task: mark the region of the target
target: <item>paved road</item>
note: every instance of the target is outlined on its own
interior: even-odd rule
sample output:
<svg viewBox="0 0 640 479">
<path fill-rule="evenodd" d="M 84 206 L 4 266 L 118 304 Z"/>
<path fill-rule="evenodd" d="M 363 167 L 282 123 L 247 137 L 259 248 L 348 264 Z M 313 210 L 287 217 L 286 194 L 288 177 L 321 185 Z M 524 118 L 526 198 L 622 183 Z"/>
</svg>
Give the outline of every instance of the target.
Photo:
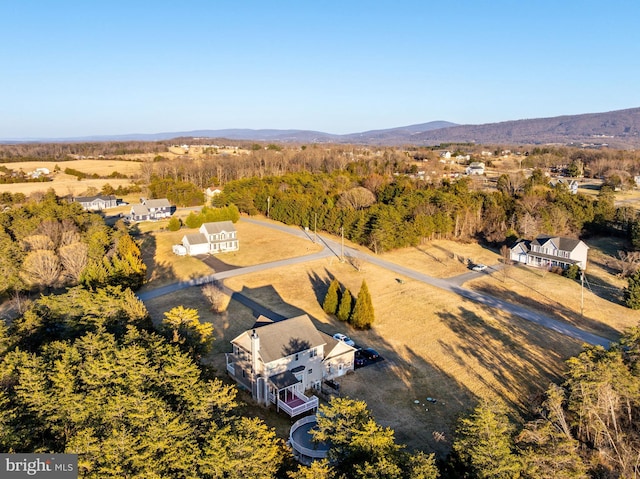
<svg viewBox="0 0 640 479">
<path fill-rule="evenodd" d="M 501 265 L 492 266 L 484 272 L 470 272 L 448 279 L 435 278 L 425 274 L 382 259 L 374 255 L 344 246 L 344 256 L 357 258 L 407 277 L 445 290 L 492 308 L 503 310 L 549 329 L 590 344 L 608 347 L 610 340 L 519 305 L 508 302 L 485 293 L 481 293 L 462 287 L 463 283 L 484 274 L 489 274 L 499 270 Z M 322 251 L 308 255 L 246 267 L 239 268 L 169 285 L 139 294 L 141 300 L 147 300 L 196 285 L 201 285 L 226 278 L 282 266 L 311 261 L 332 256 L 340 257 L 343 250 L 341 244 L 327 238 L 318 236 L 318 240 L 325 246 Z M 301 229 L 267 221 L 243 217 L 241 221 L 271 228 L 306 239 L 313 240 L 314 235 Z M 234 298 L 253 309 L 251 300 L 235 292 Z M 269 317 L 280 316 L 272 312 L 264 314 Z"/>
</svg>

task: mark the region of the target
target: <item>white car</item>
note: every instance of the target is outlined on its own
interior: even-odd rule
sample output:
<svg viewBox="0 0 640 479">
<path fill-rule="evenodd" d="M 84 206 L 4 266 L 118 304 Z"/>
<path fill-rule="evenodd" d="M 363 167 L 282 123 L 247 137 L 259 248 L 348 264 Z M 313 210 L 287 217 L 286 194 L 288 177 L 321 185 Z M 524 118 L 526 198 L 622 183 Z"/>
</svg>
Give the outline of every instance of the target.
<svg viewBox="0 0 640 479">
<path fill-rule="evenodd" d="M 333 335 L 334 340 L 335 339 L 344 342 L 348 345 L 354 347 L 355 343 L 352 339 L 345 335 L 341 333 L 337 333 Z"/>
<path fill-rule="evenodd" d="M 472 267 L 473 272 L 474 271 L 484 271 L 487 267 L 486 265 L 482 264 L 477 264 Z"/>
</svg>

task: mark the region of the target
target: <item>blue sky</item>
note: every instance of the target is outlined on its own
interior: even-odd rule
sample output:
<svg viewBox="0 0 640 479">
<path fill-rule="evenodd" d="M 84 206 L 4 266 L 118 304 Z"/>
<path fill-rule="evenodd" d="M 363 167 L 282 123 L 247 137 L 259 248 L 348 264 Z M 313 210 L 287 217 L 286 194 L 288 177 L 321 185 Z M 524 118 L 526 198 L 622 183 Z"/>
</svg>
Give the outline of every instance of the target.
<svg viewBox="0 0 640 479">
<path fill-rule="evenodd" d="M 9 0 L 0 3 L 0 59 L 0 138 L 72 137 L 76 136 L 234 128 L 294 128 L 346 133 L 442 120 L 472 124 L 640 107 L 640 2 L 616 0 L 607 2 L 560 0 L 343 1 L 177 1 Z"/>
</svg>

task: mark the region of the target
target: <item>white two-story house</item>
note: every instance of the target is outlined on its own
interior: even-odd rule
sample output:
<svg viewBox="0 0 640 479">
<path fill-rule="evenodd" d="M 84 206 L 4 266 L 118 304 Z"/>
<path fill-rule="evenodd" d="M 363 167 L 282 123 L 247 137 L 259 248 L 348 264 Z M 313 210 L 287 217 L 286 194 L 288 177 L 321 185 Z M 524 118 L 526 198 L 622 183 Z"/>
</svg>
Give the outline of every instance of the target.
<svg viewBox="0 0 640 479">
<path fill-rule="evenodd" d="M 552 236 L 539 236 L 534 240 L 530 241 L 524 240 L 517 242 L 511 249 L 510 255 L 511 260 L 538 267 L 559 267 L 566 269 L 573 265 L 578 265 L 581 270 L 586 270 L 587 263 L 588 247 L 585 243 L 580 240 L 571 238 Z"/>
<path fill-rule="evenodd" d="M 185 248 L 188 255 L 214 254 L 223 252 L 236 251 L 239 249 L 239 241 L 237 236 L 237 232 L 232 221 L 221 221 L 202 224 L 198 233 L 188 234 L 182 237 L 182 244 Z"/>
<path fill-rule="evenodd" d="M 133 205 L 131 209 L 130 216 L 131 220 L 136 222 L 141 221 L 154 221 L 170 217 L 172 214 L 172 207 L 167 198 L 160 199 L 141 199 L 141 203 Z"/>
<path fill-rule="evenodd" d="M 242 387 L 246 388 L 257 402 L 266 406 L 272 404 L 292 417 L 318 407 L 318 398 L 314 395 L 306 396 L 307 391 L 320 390 L 322 381 L 340 376 L 354 369 L 354 348 L 317 330 L 307 314 L 272 323 L 268 318 L 260 317 L 255 327 L 241 334 L 230 342 L 234 350 L 226 355 L 227 369 L 230 376 Z"/>
</svg>

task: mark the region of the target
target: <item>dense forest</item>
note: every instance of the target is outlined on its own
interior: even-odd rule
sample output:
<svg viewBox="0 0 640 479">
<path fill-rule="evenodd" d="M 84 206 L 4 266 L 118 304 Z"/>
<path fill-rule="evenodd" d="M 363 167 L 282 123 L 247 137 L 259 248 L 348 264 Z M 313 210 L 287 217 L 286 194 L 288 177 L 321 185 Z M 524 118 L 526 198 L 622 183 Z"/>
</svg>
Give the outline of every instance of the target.
<svg viewBox="0 0 640 479">
<path fill-rule="evenodd" d="M 551 188 L 539 169 L 533 175 L 521 181 L 516 189 L 513 179 L 506 174 L 498 179 L 497 191 L 489 192 L 474 189 L 472 179 L 466 178 L 436 186 L 404 176 L 386 177 L 375 173 L 362 177 L 352 173 L 314 174 L 302 173 L 234 181 L 227 184 L 222 195 L 214 200 L 218 203 L 229 202 L 235 204 L 241 212 L 249 214 L 264 214 L 275 220 L 337 233 L 342 230 L 346 238 L 380 252 L 419 244 L 432 238 L 447 238 L 465 241 L 477 239 L 496 244 L 520 237 L 532 238 L 541 233 L 574 237 L 597 233 L 628 234 L 637 220 L 637 213 L 632 208 L 615 208 L 613 190 L 604 187 L 595 201 L 583 194 L 574 195 L 564 188 Z"/>
<path fill-rule="evenodd" d="M 469 477 L 474 478 L 607 478 L 640 476 L 640 327 L 628 331 L 608 349 L 589 347 L 568 362 L 564 379 L 533 400 L 523 417 L 509 416 L 501 403 L 481 401 L 469 415 L 460 419 L 449 457 L 436 461 L 430 451 L 409 451 L 395 440 L 393 431 L 378 424 L 363 402 L 347 398 L 334 399 L 321 407 L 316 438 L 331 441 L 330 460 L 303 467 L 295 463 L 286 445 L 264 421 L 245 415 L 236 388 L 202 363 L 216 334 L 209 325 L 200 322 L 196 311 L 178 305 L 166 314 L 161 324 L 152 324 L 146 309 L 133 292 L 143 284 L 146 269 L 138 246 L 123 223 L 108 227 L 101 216 L 83 211 L 77 203 L 67 203 L 51 191 L 38 197 L 8 196 L 0 220 L 0 298 L 14 301 L 20 316 L 9 322 L 0 322 L 0 450 L 20 452 L 78 452 L 81 477 L 96 478 L 403 478 Z M 212 207 L 189 217 L 189 227 L 219 215 L 234 220 L 241 214 L 263 214 L 277 221 L 338 233 L 379 253 L 437 238 L 485 242 L 496 246 L 542 233 L 581 237 L 593 234 L 628 236 L 630 250 L 640 249 L 640 219 L 634 209 L 614 206 L 614 191 L 639 169 L 634 154 L 539 148 L 522 158 L 532 173 L 507 172 L 498 178 L 494 189 L 485 189 L 469 178 L 428 180 L 416 176 L 416 161 L 436 162 L 437 155 L 430 149 L 368 151 L 360 147 L 323 148 L 316 145 L 306 148 L 249 147 L 247 155 L 216 155 L 141 163 L 140 181 L 154 196 L 181 195 L 186 204 L 211 183 L 224 185 L 224 193 L 214 198 Z M 551 187 L 543 171 L 554 165 L 576 172 L 604 177 L 606 185 L 595 198 Z M 0 147 L 5 158 L 61 158 L 78 153 L 80 147 L 41 146 L 23 150 Z M 111 145 L 114 151 L 155 150 L 167 146 L 160 144 Z M 640 274 L 625 270 L 640 287 Z M 40 293 L 36 300 L 24 301 L 25 294 Z"/>
<path fill-rule="evenodd" d="M 139 248 L 129 234 L 125 225 L 120 221 L 114 229 L 106 226 L 102 216 L 84 211 L 79 203 L 70 203 L 56 196 L 53 191 L 49 191 L 39 201 L 31 200 L 0 213 L 0 273 L 4 279 L 0 286 L 0 295 L 14 295 L 18 300 L 22 292 L 49 291 L 56 288 L 80 284 L 93 288 L 106 285 L 118 285 L 135 289 L 141 286 L 145 277 L 146 267 L 142 261 Z"/>
</svg>

